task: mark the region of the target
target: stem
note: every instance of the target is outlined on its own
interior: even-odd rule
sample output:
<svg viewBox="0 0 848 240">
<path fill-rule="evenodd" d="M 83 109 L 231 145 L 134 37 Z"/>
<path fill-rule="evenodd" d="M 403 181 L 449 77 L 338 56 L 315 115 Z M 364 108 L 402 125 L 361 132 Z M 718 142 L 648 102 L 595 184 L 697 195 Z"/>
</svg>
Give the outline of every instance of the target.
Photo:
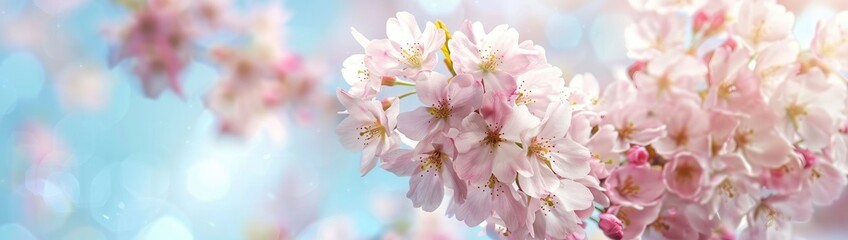
<svg viewBox="0 0 848 240">
<path fill-rule="evenodd" d="M 413 87 L 416 86 L 415 83 L 408 82 L 400 80 L 397 80 L 393 83 L 396 85 L 405 86 L 409 86 Z"/>
<path fill-rule="evenodd" d="M 593 217 L 588 218 L 597 224 L 599 224 L 599 220 L 598 220 Z"/>
<path fill-rule="evenodd" d="M 601 213 L 604 213 L 605 211 L 605 209 L 603 209 L 597 206 L 595 206 L 593 207 Z"/>
<path fill-rule="evenodd" d="M 402 99 L 406 97 L 417 93 L 414 91 L 406 93 L 405 93 L 398 96 L 398 99 Z"/>
</svg>

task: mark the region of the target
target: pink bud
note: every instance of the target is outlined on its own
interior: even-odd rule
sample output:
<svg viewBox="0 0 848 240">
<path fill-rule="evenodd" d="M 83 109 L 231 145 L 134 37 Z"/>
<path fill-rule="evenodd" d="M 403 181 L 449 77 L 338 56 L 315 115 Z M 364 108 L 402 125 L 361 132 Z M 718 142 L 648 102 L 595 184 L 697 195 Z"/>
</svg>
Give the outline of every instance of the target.
<svg viewBox="0 0 848 240">
<path fill-rule="evenodd" d="M 701 9 L 696 12 L 694 16 L 693 23 L 693 27 L 696 32 L 701 30 L 704 26 L 704 24 L 710 20 L 710 16 L 708 15 L 704 9 Z"/>
<path fill-rule="evenodd" d="M 638 145 L 634 145 L 628 150 L 627 155 L 627 159 L 630 164 L 637 165 L 642 165 L 647 164 L 649 156 L 649 154 L 647 150 L 643 147 Z"/>
<path fill-rule="evenodd" d="M 623 238 L 623 230 L 622 223 L 615 215 L 607 213 L 603 213 L 599 215 L 599 224 L 598 222 L 599 227 L 608 238 L 618 240 Z"/>
<path fill-rule="evenodd" d="M 392 106 L 393 100 L 394 99 L 385 99 L 381 100 L 381 103 L 383 110 L 386 110 Z"/>
<path fill-rule="evenodd" d="M 722 227 L 724 228 L 719 229 L 720 238 L 718 239 L 725 240 L 735 240 L 736 238 L 735 234 L 733 231 L 727 230 L 729 229 Z"/>
<path fill-rule="evenodd" d="M 801 159 L 804 165 L 804 169 L 808 169 L 813 166 L 816 162 L 817 158 L 814 152 L 808 149 L 801 148 L 796 146 L 796 147 L 795 151 L 801 155 Z"/>
<path fill-rule="evenodd" d="M 711 26 L 710 25 L 711 30 L 715 31 L 720 29 L 724 23 L 726 18 L 725 15 L 725 10 L 722 10 L 715 13 L 711 16 L 710 22 Z"/>
<path fill-rule="evenodd" d="M 736 41 L 732 38 L 728 38 L 722 45 L 722 47 L 728 48 L 730 50 L 735 50 L 737 46 L 737 45 Z"/>
<path fill-rule="evenodd" d="M 303 60 L 298 55 L 294 54 L 285 54 L 277 63 L 277 72 L 281 75 L 285 75 L 294 71 L 301 68 L 303 64 Z"/>
<path fill-rule="evenodd" d="M 393 76 L 383 76 L 381 80 L 381 84 L 384 86 L 394 86 L 397 81 L 397 78 Z"/>
<path fill-rule="evenodd" d="M 639 72 L 640 72 L 645 69 L 647 62 L 645 61 L 637 61 L 635 62 L 627 68 L 628 76 L 629 76 L 631 80 L 633 80 L 636 73 Z"/>
</svg>

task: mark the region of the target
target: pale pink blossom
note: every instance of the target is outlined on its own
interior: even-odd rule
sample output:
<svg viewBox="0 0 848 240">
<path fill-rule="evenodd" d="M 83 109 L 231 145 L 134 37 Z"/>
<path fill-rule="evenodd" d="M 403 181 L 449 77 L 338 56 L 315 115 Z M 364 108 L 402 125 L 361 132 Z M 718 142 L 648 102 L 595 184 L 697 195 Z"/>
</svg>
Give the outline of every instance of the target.
<svg viewBox="0 0 848 240">
<path fill-rule="evenodd" d="M 845 187 L 848 183 L 845 172 L 838 169 L 828 161 L 817 161 L 810 165 L 805 172 L 805 179 L 803 188 L 805 192 L 809 194 L 813 203 L 817 205 L 824 206 L 830 205 L 840 197 Z"/>
<path fill-rule="evenodd" d="M 445 133 L 452 128 L 457 129 L 461 128 L 463 119 L 480 106 L 482 99 L 482 90 L 478 83 L 468 74 L 462 74 L 452 77 L 435 72 L 422 73 L 423 78 L 416 82 L 416 92 L 423 106 L 409 112 L 401 113 L 398 117 L 398 130 L 406 136 L 414 140 L 420 140 L 429 134 L 438 133 Z"/>
<path fill-rule="evenodd" d="M 528 41 L 519 44 L 519 34 L 515 29 L 505 25 L 496 26 L 492 31 L 486 33 L 481 23 L 477 22 L 468 25 L 466 31 L 455 32 L 448 44 L 454 69 L 458 73 L 468 73 L 473 75 L 475 79 L 481 80 L 487 92 L 512 95 L 517 86 L 515 77 L 528 71 L 545 65 L 544 50 Z"/>
<path fill-rule="evenodd" d="M 409 150 L 399 149 L 388 152 L 382 158 L 383 162 L 382 167 L 400 176 L 410 176 L 409 189 L 407 196 L 413 201 L 413 206 L 429 212 L 434 211 L 442 202 L 445 192 L 445 187 L 453 190 L 455 195 L 454 200 L 460 203 L 465 202 L 466 188 L 465 182 L 459 179 L 453 168 L 453 161 L 456 151 L 451 140 L 444 136 L 437 135 L 423 141 L 417 146 L 421 149 Z"/>
<path fill-rule="evenodd" d="M 666 127 L 666 135 L 658 140 L 652 145 L 657 152 L 664 157 L 669 158 L 679 151 L 688 151 L 697 154 L 707 155 L 709 149 L 709 145 L 707 135 L 710 129 L 708 113 L 704 112 L 696 103 L 691 101 L 681 100 L 662 108 L 668 113 L 661 115 L 662 120 Z"/>
<path fill-rule="evenodd" d="M 774 114 L 766 109 L 759 109 L 749 113 L 746 117 L 742 117 L 740 123 L 736 128 L 732 136 L 732 140 L 728 147 L 741 154 L 750 165 L 770 168 L 774 168 L 779 167 L 791 160 L 792 148 L 791 143 L 774 128 Z"/>
<path fill-rule="evenodd" d="M 655 58 L 671 52 L 683 52 L 685 45 L 686 32 L 684 31 L 686 22 L 682 16 L 673 13 L 665 14 L 648 13 L 643 15 L 640 19 L 635 22 L 628 27 L 625 32 L 625 41 L 628 52 L 628 56 L 634 59 L 642 60 Z"/>
<path fill-rule="evenodd" d="M 529 219 L 528 226 L 532 225 L 534 229 L 531 232 L 531 236 L 538 238 L 559 238 L 576 233 L 583 233 L 582 221 L 574 211 L 581 210 L 591 207 L 592 195 L 587 187 L 581 184 L 570 180 L 564 179 L 557 187 L 541 198 L 531 198 L 528 208 L 533 216 Z"/>
<path fill-rule="evenodd" d="M 714 51 L 709 61 L 709 87 L 706 100 L 706 105 L 710 107 L 734 111 L 746 111 L 758 108 L 762 108 L 765 103 L 761 96 L 759 80 L 751 72 L 748 67 L 749 62 L 751 55 L 750 51 L 744 48 L 720 47 Z"/>
<path fill-rule="evenodd" d="M 663 101 L 671 101 L 672 99 L 689 98 L 697 101 L 697 96 L 693 92 L 696 83 L 704 79 L 708 70 L 704 63 L 697 59 L 679 52 L 670 52 L 655 58 L 648 62 L 644 72 L 637 72 L 634 79 L 635 85 L 640 90 L 640 95 L 650 100 L 656 99 Z"/>
<path fill-rule="evenodd" d="M 640 239 L 646 228 L 646 227 L 656 219 L 662 206 L 658 204 L 659 205 L 648 206 L 644 208 L 639 208 L 619 205 L 608 208 L 607 213 L 615 215 L 622 222 L 623 230 L 623 239 Z"/>
<path fill-rule="evenodd" d="M 527 206 L 524 203 L 525 196 L 500 180 L 491 174 L 488 181 L 481 184 L 472 184 L 468 189 L 468 195 L 465 202 L 461 204 L 452 201 L 448 209 L 448 214 L 452 214 L 456 216 L 457 220 L 463 221 L 469 226 L 475 226 L 492 216 L 493 213 L 497 214 L 504 223 L 507 229 L 512 230 L 520 229 L 526 227 L 525 219 L 527 210 Z"/>
<path fill-rule="evenodd" d="M 663 172 L 663 179 L 665 184 L 670 192 L 675 194 L 680 198 L 692 200 L 697 198 L 701 193 L 709 178 L 708 171 L 705 166 L 704 160 L 696 155 L 685 152 L 677 153 L 664 167 Z"/>
<path fill-rule="evenodd" d="M 373 98 L 379 93 L 383 77 L 371 70 L 374 68 L 367 65 L 364 54 L 357 54 L 349 57 L 343 63 L 342 75 L 345 80 L 351 86 L 350 93 L 355 96 L 362 98 Z"/>
<path fill-rule="evenodd" d="M 792 227 L 789 225 L 793 222 L 806 222 L 812 217 L 813 209 L 810 200 L 810 196 L 801 194 L 793 194 L 791 195 L 776 195 L 765 198 L 759 201 L 753 209 L 748 213 L 747 218 L 748 227 L 742 231 L 741 236 L 750 239 L 790 239 Z"/>
<path fill-rule="evenodd" d="M 846 54 L 848 54 L 848 34 L 848 12 L 843 11 L 838 13 L 831 19 L 827 21 L 821 20 L 817 25 L 814 37 L 810 46 L 810 50 L 818 60 L 824 63 L 827 67 L 837 71 L 845 69 L 848 65 Z"/>
<path fill-rule="evenodd" d="M 424 31 L 420 29 L 414 16 L 407 12 L 398 12 L 396 18 L 390 18 L 386 24 L 386 32 L 388 39 L 380 39 L 371 41 L 366 48 L 366 60 L 372 63 L 377 73 L 388 75 L 397 75 L 412 79 L 414 79 L 419 72 L 433 70 L 438 62 L 438 58 L 437 53 L 445 42 L 445 33 L 442 29 L 437 29 L 432 22 L 427 22 Z"/>
<path fill-rule="evenodd" d="M 532 114 L 540 118 L 544 117 L 549 105 L 562 98 L 565 83 L 562 77 L 562 71 L 556 67 L 548 67 L 539 69 L 532 70 L 520 75 L 516 78 L 517 84 L 516 96 L 514 101 L 516 105 L 526 105 Z"/>
<path fill-rule="evenodd" d="M 800 47 L 796 41 L 792 40 L 784 40 L 775 43 L 767 47 L 756 56 L 756 65 L 753 70 L 754 74 L 759 78 L 764 94 L 771 95 L 775 88 L 786 79 L 799 70 L 798 56 L 800 52 Z"/>
<path fill-rule="evenodd" d="M 397 124 L 398 106 L 397 100 L 392 100 L 389 104 L 388 108 L 384 110 L 382 104 L 375 100 L 363 100 L 355 98 L 343 90 L 339 90 L 337 95 L 339 100 L 347 110 L 348 116 L 336 127 L 336 132 L 340 137 L 341 142 L 344 147 L 350 150 L 362 150 L 360 174 L 364 175 L 376 166 L 377 159 L 386 153 L 398 147 L 399 143 L 399 137 L 395 130 Z"/>
<path fill-rule="evenodd" d="M 591 168 L 590 174 L 598 178 L 605 178 L 609 176 L 610 172 L 619 166 L 622 160 L 621 152 L 613 150 L 615 145 L 618 140 L 615 128 L 611 125 L 605 125 L 598 128 L 598 130 L 585 144 L 592 154 L 593 160 L 590 162 Z"/>
<path fill-rule="evenodd" d="M 132 65 L 133 69 L 140 79 L 144 94 L 148 97 L 156 98 L 168 87 L 178 95 L 182 96 L 182 90 L 180 74 L 190 61 L 190 55 L 191 42 L 195 36 L 193 32 L 190 19 L 183 13 L 183 9 L 177 8 L 167 4 L 152 4 L 134 15 L 132 20 L 121 32 L 121 44 L 114 53 L 110 61 L 115 64 L 126 59 L 132 59 Z"/>
<path fill-rule="evenodd" d="M 572 103 L 578 109 L 589 109 L 599 104 L 600 100 L 600 88 L 599 83 L 593 75 L 589 73 L 575 75 L 569 82 L 568 87 L 565 91 L 567 96 L 568 101 Z"/>
<path fill-rule="evenodd" d="M 656 116 L 650 116 L 645 106 L 635 103 L 631 103 L 627 105 L 622 105 L 610 110 L 608 114 L 601 120 L 601 125 L 612 125 L 617 133 L 615 142 L 611 150 L 615 152 L 622 152 L 630 148 L 630 144 L 645 145 L 649 145 L 665 135 L 665 127 Z"/>
<path fill-rule="evenodd" d="M 836 133 L 835 121 L 837 117 L 842 116 L 841 110 L 845 108 L 846 91 L 845 84 L 837 79 L 829 78 L 817 69 L 806 73 L 792 77 L 783 82 L 778 88 L 769 103 L 771 108 L 778 116 L 778 127 L 791 142 L 803 141 L 803 144 L 809 148 L 817 150 L 823 148 L 830 143 L 831 136 Z"/>
<path fill-rule="evenodd" d="M 634 206 L 638 208 L 654 205 L 660 203 L 661 198 L 665 192 L 665 187 L 663 183 L 663 175 L 662 170 L 647 166 L 632 166 L 628 165 L 617 169 L 607 178 L 604 185 L 607 190 L 611 200 L 614 204 L 628 206 Z"/>
<path fill-rule="evenodd" d="M 537 118 L 531 115 L 525 106 L 512 107 L 496 105 L 505 103 L 496 103 L 493 110 L 501 115 L 485 117 L 478 113 L 472 113 L 463 120 L 461 132 L 456 138 L 456 145 L 458 152 L 456 162 L 456 169 L 460 178 L 478 184 L 484 183 L 492 173 L 499 179 L 507 183 L 514 181 L 516 172 L 523 176 L 532 176 L 531 164 L 523 159 L 527 151 L 518 146 L 521 141 L 520 133 L 535 126 L 540 122 Z"/>
<path fill-rule="evenodd" d="M 770 44 L 791 37 L 795 17 L 793 13 L 788 11 L 784 6 L 778 4 L 771 0 L 755 0 L 751 1 L 742 1 L 737 13 L 735 14 L 736 20 L 732 25 L 731 30 L 735 36 L 739 36 L 747 47 L 755 52 L 758 52 Z"/>
<path fill-rule="evenodd" d="M 698 238 L 698 233 L 693 228 L 690 221 L 688 221 L 689 213 L 686 211 L 691 204 L 680 199 L 669 197 L 664 202 L 658 216 L 646 229 L 645 238 L 658 239 L 694 239 Z"/>
<path fill-rule="evenodd" d="M 526 157 L 530 164 L 532 176 L 518 176 L 520 184 L 525 193 L 532 197 L 541 197 L 544 193 L 557 188 L 560 182 L 559 177 L 575 180 L 585 177 L 590 171 L 589 161 L 591 157 L 588 149 L 580 145 L 566 136 L 571 123 L 571 105 L 560 101 L 548 105 L 547 115 L 542 120 L 539 126 L 529 130 L 523 134 L 523 141 L 527 149 Z"/>
</svg>

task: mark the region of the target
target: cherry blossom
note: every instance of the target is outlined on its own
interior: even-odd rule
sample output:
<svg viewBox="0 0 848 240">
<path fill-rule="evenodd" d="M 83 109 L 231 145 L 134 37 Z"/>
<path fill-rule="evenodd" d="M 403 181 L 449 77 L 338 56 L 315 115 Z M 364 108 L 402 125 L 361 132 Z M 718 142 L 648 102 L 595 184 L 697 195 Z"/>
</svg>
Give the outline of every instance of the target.
<svg viewBox="0 0 848 240">
<path fill-rule="evenodd" d="M 793 27 L 795 19 L 794 14 L 790 12 L 783 6 L 769 0 L 756 0 L 754 1 L 743 1 L 738 8 L 737 18 L 730 29 L 736 35 L 742 38 L 745 45 L 749 48 L 756 52 L 760 51 L 766 46 L 774 42 L 782 40 L 791 37 Z"/>
<path fill-rule="evenodd" d="M 530 114 L 526 107 L 522 106 L 511 108 L 503 106 L 495 106 L 493 111 L 506 112 L 501 116 L 494 116 L 486 118 L 477 113 L 470 114 L 462 122 L 461 134 L 456 137 L 456 145 L 458 152 L 456 169 L 461 178 L 468 180 L 474 183 L 484 183 L 492 173 L 503 181 L 512 181 L 516 173 L 524 176 L 532 176 L 532 171 L 529 162 L 520 160 L 525 154 L 526 150 L 522 149 L 517 143 L 521 143 L 521 133 L 537 125 L 539 120 Z"/>
<path fill-rule="evenodd" d="M 827 21 L 822 20 L 818 23 L 816 33 L 809 49 L 819 61 L 823 62 L 828 69 L 837 70 L 844 70 L 848 65 L 845 60 L 845 55 L 848 50 L 848 45 L 846 45 L 846 28 L 848 28 L 848 12 L 840 12 L 831 19 Z"/>
<path fill-rule="evenodd" d="M 482 23 L 466 21 L 451 35 L 443 22 L 433 24 L 445 32 L 447 41 L 439 46 L 449 75 L 434 68 L 404 72 L 389 64 L 369 64 L 374 60 L 369 51 L 345 60 L 343 72 L 353 94 L 340 90 L 339 98 L 350 114 L 338 128 L 343 143 L 363 152 L 363 174 L 381 157 L 382 167 L 400 176 L 410 176 L 408 196 L 415 206 L 432 212 L 448 197 L 447 215 L 474 227 L 484 222 L 490 237 L 501 239 L 586 239 L 585 225 L 595 223 L 611 239 L 678 239 L 793 238 L 792 224 L 809 220 L 815 206 L 832 205 L 848 183 L 848 133 L 846 96 L 840 51 L 842 13 L 834 20 L 821 22 L 810 49 L 803 49 L 791 32 L 795 16 L 774 1 L 672 1 L 630 0 L 639 17 L 626 31 L 627 50 L 633 62 L 612 81 L 600 81 L 588 73 L 571 76 L 546 61 L 544 49 L 529 41 L 519 42 L 518 31 L 502 24 L 487 32 Z M 354 128 L 361 126 L 383 126 L 378 134 L 363 143 Z M 376 93 L 387 87 L 409 88 L 410 92 L 385 98 Z M 415 110 L 396 115 L 397 104 L 407 104 L 408 97 L 417 97 Z M 355 39 L 366 47 L 375 44 L 354 31 Z M 406 146 L 390 143 L 400 134 L 409 139 Z M 418 29 L 414 21 L 405 21 L 408 29 Z"/>
<path fill-rule="evenodd" d="M 424 73 L 424 79 L 417 81 L 416 90 L 419 98 L 426 107 L 421 107 L 410 112 L 401 113 L 398 117 L 398 130 L 410 138 L 416 140 L 422 139 L 433 131 L 433 133 L 445 133 L 452 128 L 460 129 L 464 117 L 468 116 L 472 111 L 480 107 L 482 93 L 476 82 L 467 74 L 461 74 L 454 77 L 449 77 L 436 72 Z"/>
<path fill-rule="evenodd" d="M 140 10 L 128 24 L 119 30 L 118 36 L 122 42 L 113 55 L 112 63 L 116 63 L 126 59 L 133 59 L 132 65 L 135 72 L 139 77 L 144 94 L 152 98 L 157 97 L 168 87 L 178 95 L 182 95 L 182 90 L 180 74 L 190 61 L 191 53 L 191 41 L 197 36 L 192 27 L 192 21 L 184 8 L 178 4 L 162 1 L 152 1 L 146 6 Z"/>
<path fill-rule="evenodd" d="M 339 90 L 338 97 L 347 110 L 348 117 L 340 123 L 335 132 L 341 136 L 342 143 L 344 147 L 352 150 L 359 150 L 363 151 L 360 172 L 364 175 L 376 166 L 377 158 L 397 147 L 399 143 L 399 138 L 395 130 L 397 124 L 398 106 L 395 100 L 389 103 L 388 108 L 384 110 L 383 105 L 379 101 L 373 100 L 363 100 L 354 98 L 349 93 Z"/>
<path fill-rule="evenodd" d="M 482 80 L 487 92 L 511 95 L 517 86 L 515 76 L 526 72 L 546 63 L 544 56 L 544 50 L 528 41 L 519 43 L 518 31 L 506 25 L 496 26 L 491 32 L 486 33 L 481 22 L 475 22 L 469 26 L 468 32 L 461 31 L 454 33 L 448 45 L 452 52 L 451 57 L 455 72 L 460 73 L 468 73 L 473 75 L 475 79 Z"/>
<path fill-rule="evenodd" d="M 368 43 L 365 50 L 366 54 L 370 61 L 378 69 L 380 69 L 382 74 L 403 76 L 407 78 L 414 78 L 419 72 L 433 70 L 437 63 L 437 57 L 436 53 L 445 42 L 445 32 L 436 28 L 432 22 L 427 22 L 425 29 L 421 31 L 413 15 L 406 12 L 398 12 L 396 18 L 390 18 L 386 24 L 386 33 L 389 39 L 383 39 L 373 40 Z"/>
</svg>

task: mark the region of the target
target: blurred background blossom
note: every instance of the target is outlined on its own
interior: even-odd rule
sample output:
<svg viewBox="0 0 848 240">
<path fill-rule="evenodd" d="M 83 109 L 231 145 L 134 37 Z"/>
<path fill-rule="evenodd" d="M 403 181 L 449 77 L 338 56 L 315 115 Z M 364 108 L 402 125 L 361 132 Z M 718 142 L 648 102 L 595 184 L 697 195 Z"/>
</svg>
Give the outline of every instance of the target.
<svg viewBox="0 0 848 240">
<path fill-rule="evenodd" d="M 157 99 L 145 98 L 131 67 L 108 64 L 115 45 L 109 35 L 133 14 L 127 7 L 138 1 L 40 0 L 0 0 L 0 206 L 0 239 L 488 239 L 485 227 L 468 228 L 462 223 L 444 216 L 444 208 L 430 214 L 413 208 L 405 195 L 407 182 L 381 169 L 359 178 L 358 153 L 344 151 L 333 132 L 339 117 L 332 112 L 340 109 L 334 101 L 306 100 L 332 96 L 336 88 L 346 86 L 339 71 L 345 58 L 362 50 L 349 34 L 352 26 L 370 38 L 384 37 L 385 20 L 399 11 L 408 11 L 422 21 L 442 19 L 450 28 L 467 19 L 483 22 L 486 27 L 505 23 L 518 29 L 522 39 L 529 39 L 546 48 L 549 61 L 565 71 L 565 78 L 586 72 L 593 73 L 602 84 L 626 76 L 628 61 L 623 35 L 634 14 L 626 1 L 550 0 L 518 1 L 496 0 L 322 0 L 304 1 L 232 0 L 227 11 L 250 12 L 263 5 L 278 9 L 283 24 L 263 26 L 286 34 L 259 37 L 282 47 L 281 51 L 297 53 L 315 80 L 314 95 L 298 96 L 277 115 L 283 132 L 238 138 L 222 137 L 220 118 L 206 106 L 210 91 L 229 74 L 227 68 L 205 54 L 193 55 L 180 73 L 183 95 L 163 94 Z M 813 38 L 816 23 L 848 7 L 848 2 L 837 0 L 779 1 L 796 15 L 794 34 L 805 48 Z M 818 209 L 812 223 L 796 226 L 797 233 L 810 239 L 843 239 L 848 232 L 845 228 L 848 195 L 828 209 Z M 240 41 L 231 34 L 218 34 L 200 41 L 189 50 L 205 53 L 213 47 Z M 594 226 L 589 231 L 590 239 L 604 239 Z M 226 16 L 227 21 L 262 21 Z M 403 111 L 417 104 L 406 104 Z"/>
</svg>

